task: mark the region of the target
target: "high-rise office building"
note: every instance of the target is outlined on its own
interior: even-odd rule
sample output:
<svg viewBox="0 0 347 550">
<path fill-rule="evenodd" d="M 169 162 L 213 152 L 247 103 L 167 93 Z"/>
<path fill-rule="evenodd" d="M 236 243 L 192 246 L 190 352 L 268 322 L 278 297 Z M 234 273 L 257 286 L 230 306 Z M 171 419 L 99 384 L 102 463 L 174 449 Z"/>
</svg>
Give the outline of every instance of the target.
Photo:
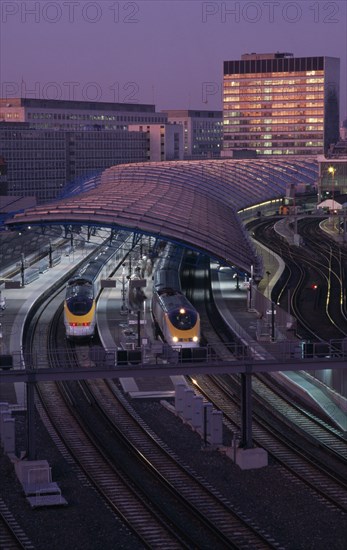
<svg viewBox="0 0 347 550">
<path fill-rule="evenodd" d="M 232 150 L 255 149 L 258 155 L 316 155 L 327 151 L 330 145 L 339 140 L 339 59 L 330 57 L 304 57 L 296 58 L 290 53 L 254 54 L 243 54 L 240 60 L 224 61 L 223 100 L 223 156 L 227 156 Z"/>
</svg>

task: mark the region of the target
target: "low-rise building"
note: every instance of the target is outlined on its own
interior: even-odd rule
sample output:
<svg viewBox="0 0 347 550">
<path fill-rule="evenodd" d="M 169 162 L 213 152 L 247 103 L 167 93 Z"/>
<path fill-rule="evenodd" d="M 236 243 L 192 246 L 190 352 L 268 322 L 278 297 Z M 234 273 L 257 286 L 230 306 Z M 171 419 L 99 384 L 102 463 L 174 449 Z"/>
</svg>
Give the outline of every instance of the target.
<svg viewBox="0 0 347 550">
<path fill-rule="evenodd" d="M 169 124 L 139 125 L 129 125 L 129 131 L 146 132 L 149 139 L 149 145 L 148 160 L 157 162 L 167 160 L 183 160 L 184 156 L 183 149 L 183 126 L 178 124 Z"/>
<path fill-rule="evenodd" d="M 7 193 L 13 195 L 29 196 L 35 195 L 39 204 L 57 198 L 66 183 L 74 179 L 117 164 L 148 161 L 149 138 L 145 132 L 130 132 L 126 130 L 80 131 L 70 131 L 34 128 L 28 123 L 18 123 L 0 123 L 0 156 L 4 158 L 7 168 Z"/>
<path fill-rule="evenodd" d="M 207 158 L 219 158 L 222 147 L 222 111 L 196 110 L 167 110 L 165 112 L 169 123 L 182 125 L 183 129 L 184 151 L 184 159 L 189 160 L 195 160 Z"/>
<path fill-rule="evenodd" d="M 27 98 L 0 98 L 0 121 L 9 122 L 28 122 L 33 127 L 43 129 L 68 130 L 120 130 L 127 129 L 128 125 L 136 123 L 157 124 L 166 123 L 167 117 L 162 113 L 156 113 L 154 105 L 133 103 L 115 103 L 69 100 L 58 100 Z"/>
</svg>

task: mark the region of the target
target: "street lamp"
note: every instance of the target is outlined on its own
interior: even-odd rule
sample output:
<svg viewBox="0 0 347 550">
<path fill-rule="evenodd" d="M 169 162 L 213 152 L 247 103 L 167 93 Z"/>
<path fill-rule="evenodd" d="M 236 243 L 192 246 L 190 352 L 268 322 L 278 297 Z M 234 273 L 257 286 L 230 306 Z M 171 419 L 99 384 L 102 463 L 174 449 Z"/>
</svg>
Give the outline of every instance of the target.
<svg viewBox="0 0 347 550">
<path fill-rule="evenodd" d="M 329 166 L 328 168 L 328 172 L 331 174 L 332 178 L 332 199 L 334 203 L 334 188 L 335 186 L 334 175 L 336 171 L 336 168 L 332 166 Z"/>
<path fill-rule="evenodd" d="M 332 178 L 332 198 L 333 204 L 331 220 L 331 225 L 334 226 L 334 215 L 335 211 L 334 198 L 335 184 L 334 175 L 336 171 L 336 168 L 333 166 L 329 166 L 328 168 L 328 172 L 331 174 Z"/>
<path fill-rule="evenodd" d="M 270 299 L 270 286 L 269 284 L 271 272 L 270 271 L 266 271 L 267 279 L 267 289 L 268 299 Z"/>
</svg>

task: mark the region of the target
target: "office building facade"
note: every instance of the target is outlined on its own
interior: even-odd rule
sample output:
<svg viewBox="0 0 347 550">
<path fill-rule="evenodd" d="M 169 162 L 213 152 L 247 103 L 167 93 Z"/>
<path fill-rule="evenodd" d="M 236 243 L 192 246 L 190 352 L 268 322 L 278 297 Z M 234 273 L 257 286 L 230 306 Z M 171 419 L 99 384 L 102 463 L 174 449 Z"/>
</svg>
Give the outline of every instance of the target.
<svg viewBox="0 0 347 550">
<path fill-rule="evenodd" d="M 28 196 L 35 195 L 39 204 L 57 198 L 65 184 L 79 177 L 83 177 L 116 164 L 138 162 L 150 161 L 150 140 L 146 132 L 137 131 L 128 132 L 129 126 L 135 124 L 161 126 L 167 122 L 166 114 L 155 112 L 155 105 L 59 100 L 52 100 L 25 98 L 1 98 L 0 103 L 0 154 L 6 161 L 8 167 L 7 184 L 7 193 Z"/>
<path fill-rule="evenodd" d="M 129 125 L 129 131 L 147 132 L 146 133 L 149 139 L 149 149 L 148 160 L 155 162 L 167 160 L 183 160 L 183 126 L 178 124 L 169 124 L 141 125 Z"/>
<path fill-rule="evenodd" d="M 182 125 L 183 129 L 183 135 L 184 159 L 189 160 L 195 160 L 207 158 L 219 158 L 222 147 L 222 138 L 223 120 L 221 111 L 195 110 L 169 110 L 165 111 L 169 123 Z"/>
<path fill-rule="evenodd" d="M 32 128 L 30 123 L 0 123 L 0 154 L 6 166 L 6 173 L 7 195 L 35 196 L 38 203 L 46 202 L 54 199 L 59 195 L 66 183 L 79 177 L 83 177 L 116 164 L 147 161 L 149 153 L 149 140 L 147 134 L 143 132 L 130 132 L 126 130 L 110 131 L 106 130 L 102 131 L 69 131 L 48 129 Z"/>
<path fill-rule="evenodd" d="M 128 125 L 136 123 L 156 124 L 165 123 L 168 118 L 162 113 L 156 113 L 154 105 L 146 104 L 136 104 L 96 102 L 69 100 L 51 100 L 27 98 L 0 98 L 0 122 L 27 122 L 33 127 L 43 129 L 68 130 L 72 131 L 79 130 L 120 130 L 127 129 Z"/>
<path fill-rule="evenodd" d="M 223 96 L 223 156 L 228 156 L 229 151 L 241 149 L 254 149 L 259 156 L 268 155 L 317 155 L 327 151 L 330 145 L 339 140 L 339 59 L 330 57 L 306 57 L 296 58 L 290 53 L 275 53 L 273 54 L 245 54 L 238 60 L 224 62 Z"/>
</svg>

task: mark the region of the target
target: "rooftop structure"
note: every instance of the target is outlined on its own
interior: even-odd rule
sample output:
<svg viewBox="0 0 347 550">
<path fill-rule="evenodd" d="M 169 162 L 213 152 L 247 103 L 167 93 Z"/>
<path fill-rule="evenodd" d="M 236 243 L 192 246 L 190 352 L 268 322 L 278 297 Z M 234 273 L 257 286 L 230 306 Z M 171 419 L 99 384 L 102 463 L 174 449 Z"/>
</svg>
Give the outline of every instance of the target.
<svg viewBox="0 0 347 550">
<path fill-rule="evenodd" d="M 254 264 L 255 276 L 262 272 L 262 264 L 237 212 L 259 202 L 284 197 L 288 186 L 304 182 L 314 184 L 317 179 L 317 162 L 305 159 L 295 161 L 263 160 L 245 160 L 227 160 L 162 162 L 115 166 L 85 181 L 69 185 L 60 201 L 29 210 L 8 222 L 10 226 L 42 224 L 59 224 L 98 225 L 124 229 L 155 236 L 189 247 L 215 258 L 223 263 L 234 264 L 248 272 Z"/>
</svg>

